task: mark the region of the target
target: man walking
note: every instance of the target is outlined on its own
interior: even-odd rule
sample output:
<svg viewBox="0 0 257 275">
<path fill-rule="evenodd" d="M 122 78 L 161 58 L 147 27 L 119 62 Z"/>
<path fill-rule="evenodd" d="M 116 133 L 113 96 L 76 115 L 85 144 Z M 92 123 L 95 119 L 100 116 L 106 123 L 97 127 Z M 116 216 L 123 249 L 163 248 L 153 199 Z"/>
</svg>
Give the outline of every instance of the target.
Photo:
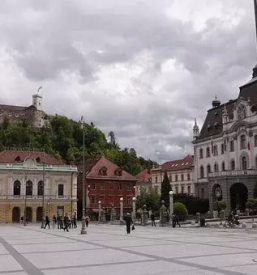
<svg viewBox="0 0 257 275">
<path fill-rule="evenodd" d="M 151 216 L 151 222 L 152 226 L 155 226 L 156 228 L 155 217 L 154 213 L 152 213 Z"/>
<path fill-rule="evenodd" d="M 48 214 L 46 214 L 45 219 L 45 225 L 44 229 L 46 229 L 47 224 L 50 230 L 50 220 Z"/>
<path fill-rule="evenodd" d="M 127 215 L 124 219 L 126 223 L 126 228 L 127 234 L 130 234 L 131 229 L 131 225 L 134 225 L 133 221 L 131 217 L 130 213 L 127 213 Z"/>
<path fill-rule="evenodd" d="M 68 233 L 69 232 L 68 227 L 69 229 L 70 222 L 70 218 L 67 213 L 66 213 L 64 217 L 64 227 L 63 228 L 65 232 L 65 229 Z"/>
</svg>

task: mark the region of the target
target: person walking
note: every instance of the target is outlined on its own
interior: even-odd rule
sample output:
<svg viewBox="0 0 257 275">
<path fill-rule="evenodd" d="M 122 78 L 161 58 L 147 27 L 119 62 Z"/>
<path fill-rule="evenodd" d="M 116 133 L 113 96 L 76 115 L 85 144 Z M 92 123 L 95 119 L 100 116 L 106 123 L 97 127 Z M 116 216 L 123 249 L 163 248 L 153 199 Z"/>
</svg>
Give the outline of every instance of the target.
<svg viewBox="0 0 257 275">
<path fill-rule="evenodd" d="M 77 218 L 75 213 L 74 216 L 74 228 L 77 228 Z"/>
<path fill-rule="evenodd" d="M 71 221 L 70 228 L 74 228 L 74 215 L 71 216 Z"/>
<path fill-rule="evenodd" d="M 61 218 L 59 214 L 57 214 L 57 225 L 58 229 L 61 229 Z"/>
<path fill-rule="evenodd" d="M 152 213 L 150 217 L 151 217 L 151 222 L 152 226 L 155 226 L 156 228 L 155 217 L 154 213 Z"/>
<path fill-rule="evenodd" d="M 55 215 L 53 215 L 53 229 L 56 227 L 57 219 Z"/>
<path fill-rule="evenodd" d="M 177 227 L 176 226 L 177 224 L 180 228 L 181 227 L 179 223 L 179 217 L 175 214 L 172 215 L 172 220 L 173 228 Z"/>
<path fill-rule="evenodd" d="M 50 220 L 48 215 L 46 213 L 45 220 L 45 225 L 44 229 L 46 229 L 47 224 L 50 230 Z"/>
<path fill-rule="evenodd" d="M 63 228 L 65 232 L 65 229 L 68 233 L 69 232 L 68 227 L 69 229 L 70 222 L 70 218 L 67 213 L 66 213 L 64 217 L 64 227 Z"/>
<path fill-rule="evenodd" d="M 90 219 L 88 215 L 85 217 L 86 227 L 88 227 Z"/>
<path fill-rule="evenodd" d="M 129 214 L 128 212 L 125 218 L 124 216 L 124 220 L 126 223 L 126 228 L 127 234 L 130 234 L 131 230 L 131 225 L 134 226 L 133 220 L 132 220 L 130 212 Z"/>
</svg>

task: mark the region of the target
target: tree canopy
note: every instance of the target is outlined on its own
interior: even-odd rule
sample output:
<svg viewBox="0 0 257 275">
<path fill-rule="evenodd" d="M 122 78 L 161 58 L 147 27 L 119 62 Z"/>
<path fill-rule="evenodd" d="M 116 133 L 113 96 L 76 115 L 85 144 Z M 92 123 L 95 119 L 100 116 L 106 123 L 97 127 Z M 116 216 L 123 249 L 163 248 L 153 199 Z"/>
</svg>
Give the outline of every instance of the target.
<svg viewBox="0 0 257 275">
<path fill-rule="evenodd" d="M 49 117 L 49 125 L 40 129 L 32 127 L 25 122 L 21 123 L 11 123 L 6 117 L 0 125 L 0 152 L 6 148 L 13 148 L 20 149 L 29 148 L 32 150 L 43 150 L 48 153 L 53 155 L 67 164 L 72 164 L 80 162 L 82 158 L 83 136 L 83 132 L 80 121 L 75 121 L 64 116 L 57 115 Z M 113 131 L 109 133 L 110 141 L 108 142 L 104 133 L 101 131 L 91 122 L 90 124 L 85 123 L 85 157 L 88 158 L 97 152 L 101 152 L 103 156 L 104 156 L 123 168 L 130 173 L 135 175 L 143 169 L 149 169 L 157 163 L 149 159 L 147 160 L 141 157 L 138 157 L 136 151 L 132 148 L 120 149 Z"/>
<path fill-rule="evenodd" d="M 171 191 L 171 187 L 170 182 L 166 171 L 164 174 L 164 176 L 161 186 L 161 201 L 163 200 L 165 202 L 165 206 L 168 207 L 169 205 L 169 192 Z"/>
</svg>

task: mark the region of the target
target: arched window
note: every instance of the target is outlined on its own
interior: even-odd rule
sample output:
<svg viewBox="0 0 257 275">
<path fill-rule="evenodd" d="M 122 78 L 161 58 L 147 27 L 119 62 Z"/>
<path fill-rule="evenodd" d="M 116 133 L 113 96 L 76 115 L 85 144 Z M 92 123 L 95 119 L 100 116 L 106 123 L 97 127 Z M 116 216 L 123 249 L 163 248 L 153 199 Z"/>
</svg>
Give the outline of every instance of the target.
<svg viewBox="0 0 257 275">
<path fill-rule="evenodd" d="M 214 172 L 218 172 L 219 171 L 218 164 L 216 162 L 214 165 Z"/>
<path fill-rule="evenodd" d="M 200 168 L 200 178 L 204 178 L 204 167 L 202 165 Z"/>
<path fill-rule="evenodd" d="M 26 195 L 28 196 L 32 196 L 33 190 L 33 185 L 32 180 L 31 182 L 30 180 L 26 182 Z"/>
<path fill-rule="evenodd" d="M 39 196 L 43 196 L 44 192 L 44 182 L 43 181 L 39 181 L 38 183 L 37 194 Z"/>
<path fill-rule="evenodd" d="M 16 196 L 20 196 L 21 188 L 21 184 L 19 180 L 17 180 L 14 182 L 13 189 L 13 195 Z"/>
<path fill-rule="evenodd" d="M 211 167 L 208 163 L 207 168 L 207 176 L 210 172 L 211 174 Z"/>
<path fill-rule="evenodd" d="M 206 157 L 210 157 L 210 147 L 207 147 L 206 150 Z"/>
<path fill-rule="evenodd" d="M 243 156 L 242 159 L 242 170 L 247 170 L 247 160 L 245 156 Z"/>
<path fill-rule="evenodd" d="M 218 154 L 218 149 L 217 145 L 214 145 L 213 148 L 213 152 L 214 156 L 217 156 Z"/>
<path fill-rule="evenodd" d="M 235 161 L 233 160 L 231 160 L 231 170 L 235 170 Z"/>
<path fill-rule="evenodd" d="M 246 136 L 245 135 L 241 135 L 240 140 L 240 149 L 246 149 Z"/>
<path fill-rule="evenodd" d="M 225 171 L 225 162 L 222 162 L 222 171 Z"/>
<path fill-rule="evenodd" d="M 203 156 L 203 149 L 200 149 L 199 152 L 199 158 L 201 158 L 202 160 Z"/>
</svg>

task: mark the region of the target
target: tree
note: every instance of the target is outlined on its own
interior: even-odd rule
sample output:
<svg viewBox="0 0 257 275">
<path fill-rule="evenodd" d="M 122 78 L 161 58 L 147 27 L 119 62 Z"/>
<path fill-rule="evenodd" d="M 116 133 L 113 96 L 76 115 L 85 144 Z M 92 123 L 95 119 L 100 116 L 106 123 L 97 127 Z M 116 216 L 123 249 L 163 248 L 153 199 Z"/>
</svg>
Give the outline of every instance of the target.
<svg viewBox="0 0 257 275">
<path fill-rule="evenodd" d="M 256 181 L 254 186 L 253 193 L 253 197 L 256 198 L 257 198 L 257 181 Z"/>
<path fill-rule="evenodd" d="M 113 131 L 110 131 L 108 135 L 110 137 L 110 141 L 111 145 L 115 146 L 116 144 L 116 139 L 115 135 Z"/>
<path fill-rule="evenodd" d="M 216 205 L 217 203 L 217 208 L 218 212 L 219 212 L 226 209 L 227 205 L 226 201 L 217 201 Z"/>
<path fill-rule="evenodd" d="M 147 207 L 147 209 L 151 209 L 154 213 L 155 212 L 159 210 L 159 205 L 160 197 L 158 193 L 154 188 L 150 188 L 148 192 L 143 188 L 140 189 L 140 194 L 137 198 L 137 200 L 136 204 L 138 209 L 143 207 L 145 204 Z"/>
<path fill-rule="evenodd" d="M 174 205 L 174 213 L 178 216 L 180 220 L 186 220 L 187 216 L 188 216 L 188 212 L 186 207 L 183 203 L 179 202 L 176 202 Z"/>
<path fill-rule="evenodd" d="M 170 182 L 166 171 L 164 174 L 164 176 L 161 186 L 161 201 L 163 200 L 165 202 L 165 206 L 168 207 L 169 205 L 169 192 L 171 191 L 171 187 Z"/>
</svg>

